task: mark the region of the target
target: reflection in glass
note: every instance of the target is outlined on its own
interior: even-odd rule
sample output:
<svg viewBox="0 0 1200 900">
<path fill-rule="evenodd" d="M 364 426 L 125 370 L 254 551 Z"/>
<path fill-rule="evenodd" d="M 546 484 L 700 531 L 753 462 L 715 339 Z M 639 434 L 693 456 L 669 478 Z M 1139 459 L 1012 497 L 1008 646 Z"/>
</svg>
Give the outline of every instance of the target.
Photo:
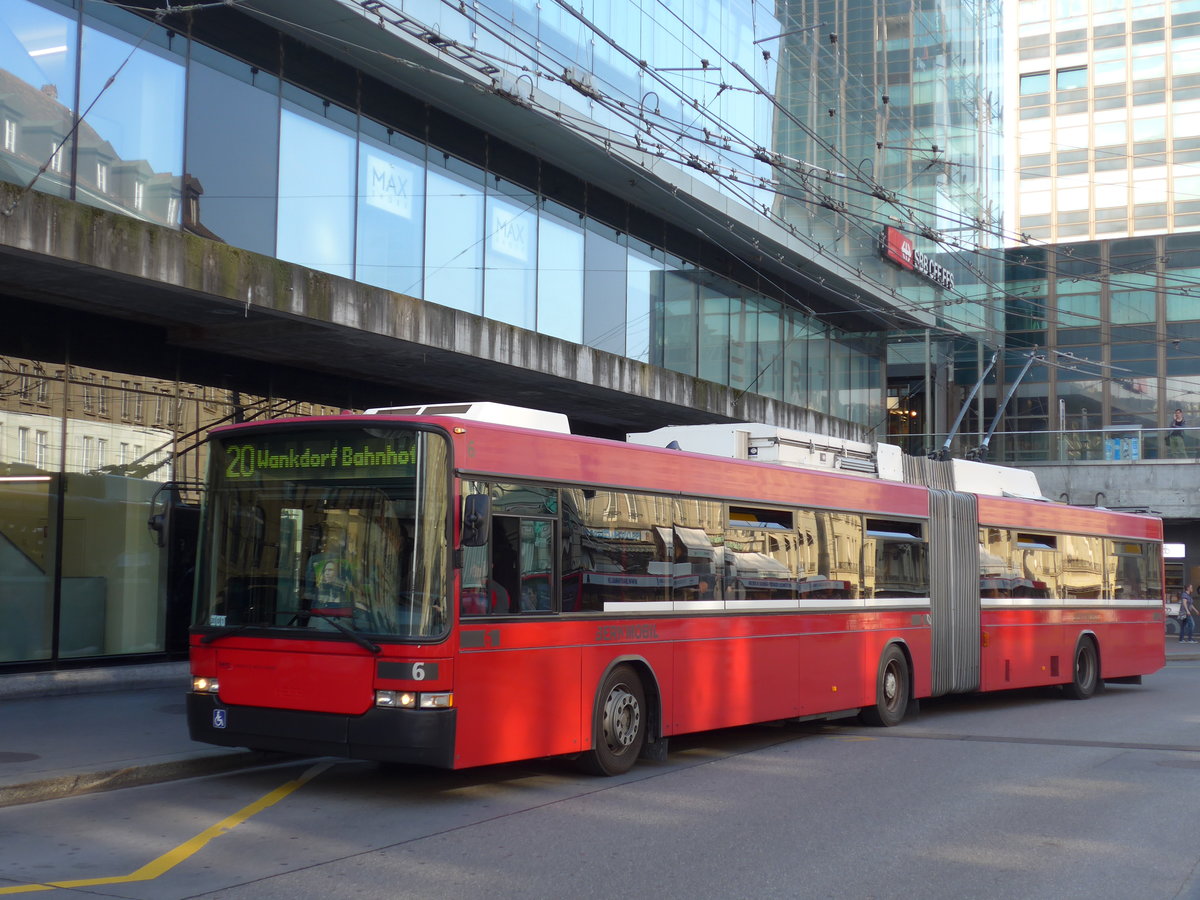
<svg viewBox="0 0 1200 900">
<path fill-rule="evenodd" d="M 728 293 L 707 285 L 700 284 L 700 336 L 699 377 L 720 384 L 728 384 L 731 334 L 730 309 L 733 302 Z"/>
<path fill-rule="evenodd" d="M 732 303 L 730 320 L 731 328 L 729 355 L 730 366 L 728 383 L 732 388 L 744 391 L 750 389 L 758 364 L 758 324 L 757 307 L 753 299 L 735 298 Z"/>
<path fill-rule="evenodd" d="M 848 414 L 852 398 L 851 363 L 851 349 L 836 339 L 829 343 L 829 380 L 831 387 L 833 408 L 839 411 L 839 415 L 849 418 Z"/>
<path fill-rule="evenodd" d="M 807 321 L 793 313 L 786 316 L 784 336 L 784 400 L 789 403 L 804 406 L 808 404 L 808 349 L 809 345 L 808 336 L 812 326 Z"/>
<path fill-rule="evenodd" d="M 80 100 L 82 108 L 90 110 L 77 138 L 77 199 L 87 204 L 170 225 L 179 224 L 180 212 L 185 74 L 183 64 L 143 45 L 136 47 L 95 27 L 84 26 L 80 68 Z M 121 66 L 120 76 L 110 81 Z"/>
<path fill-rule="evenodd" d="M 537 218 L 534 195 L 520 190 L 512 185 L 501 182 L 497 187 L 489 190 L 486 205 L 486 263 L 484 315 L 492 319 L 531 330 L 536 326 Z"/>
<path fill-rule="evenodd" d="M 723 503 L 694 498 L 676 498 L 673 503 L 674 508 L 672 585 L 675 608 L 698 609 L 719 609 L 723 607 L 725 570 L 724 532 L 725 522 Z"/>
<path fill-rule="evenodd" d="M 0 144 L 0 179 L 24 186 L 33 180 L 40 167 L 49 160 L 50 164 L 36 182 L 36 190 L 63 196 L 69 193 L 71 142 L 59 147 L 72 127 L 76 57 L 76 26 L 73 20 L 22 0 L 9 0 L 0 19 L 0 95 L 3 99 L 3 140 Z"/>
<path fill-rule="evenodd" d="M 1161 546 L 1157 544 L 1129 541 L 1108 541 L 1107 578 L 1113 596 L 1119 599 L 1139 599 L 1149 597 L 1161 597 L 1163 588 Z"/>
<path fill-rule="evenodd" d="M 425 254 L 425 299 L 475 314 L 482 314 L 484 196 L 478 185 L 443 168 L 431 166 L 427 174 L 427 208 Z M 462 165 L 463 170 L 479 175 L 478 170 Z"/>
<path fill-rule="evenodd" d="M 194 48 L 189 77 L 186 173 L 184 181 L 183 229 L 269 256 L 275 250 L 275 192 L 277 184 L 279 109 L 276 80 L 234 60 L 212 54 L 213 68 L 196 61 L 200 48 Z M 237 165 L 231 165 L 231 152 L 235 153 Z"/>
<path fill-rule="evenodd" d="M 542 212 L 539 222 L 537 331 L 564 340 L 582 343 L 583 313 L 584 240 L 582 229 L 559 216 L 554 215 L 547 209 Z"/>
<path fill-rule="evenodd" d="M 644 362 L 650 361 L 651 346 L 662 328 L 655 320 L 662 313 L 663 279 L 663 264 L 643 253 L 638 253 L 630 249 L 627 260 L 626 311 L 626 342 L 625 355 L 629 358 Z"/>
<path fill-rule="evenodd" d="M 758 368 L 752 377 L 750 388 L 753 392 L 777 399 L 782 396 L 782 327 L 781 310 L 776 302 L 762 298 L 753 302 L 757 308 L 758 326 Z"/>
<path fill-rule="evenodd" d="M 209 513 L 213 522 L 201 542 L 195 625 L 220 628 L 247 625 L 284 630 L 340 633 L 354 640 L 353 632 L 402 637 L 436 636 L 448 625 L 445 517 L 448 511 L 446 442 L 441 437 L 396 429 L 383 438 L 371 432 L 312 430 L 259 434 L 255 448 L 273 453 L 333 454 L 335 447 L 351 444 L 388 461 L 373 466 L 283 471 L 256 469 L 242 434 L 214 447 L 214 462 L 209 478 Z"/>
<path fill-rule="evenodd" d="M 830 348 L 832 343 L 826 330 L 812 331 L 808 343 L 808 407 L 817 413 L 830 414 L 831 403 L 830 388 Z"/>
<path fill-rule="evenodd" d="M 424 253 L 425 169 L 422 163 L 383 144 L 364 137 L 359 145 L 359 171 L 357 253 L 356 280 L 415 297 L 422 297 L 422 265 Z"/>
<path fill-rule="evenodd" d="M 698 363 L 698 330 L 699 326 L 697 273 L 694 268 L 682 269 L 679 260 L 673 260 L 674 265 L 665 272 L 663 288 L 665 313 L 663 350 L 661 361 L 657 361 L 666 368 L 689 375 L 696 375 Z"/>
<path fill-rule="evenodd" d="M 64 499 L 62 593 L 58 654 L 61 658 L 155 652 L 163 650 L 164 636 L 160 578 L 161 554 L 144 522 L 131 518 L 129 509 L 149 507 L 151 497 L 159 486 L 156 482 L 110 476 L 68 474 Z"/>
<path fill-rule="evenodd" d="M 43 481 L 17 480 L 16 467 L 5 466 L 5 470 L 15 472 L 0 478 L 0 569 L 0 662 L 49 659 L 52 651 L 53 596 L 54 592 L 53 507 L 55 502 L 52 480 L 48 477 Z"/>
<path fill-rule="evenodd" d="M 620 355 L 625 354 L 626 308 L 624 300 L 627 287 L 627 250 L 621 245 L 622 235 L 615 230 L 589 220 L 585 237 L 585 269 L 584 343 L 589 346 Z"/>
<path fill-rule="evenodd" d="M 327 122 L 319 121 L 290 104 L 286 104 L 280 116 L 280 145 L 277 256 L 281 259 L 344 277 L 353 277 L 353 265 L 355 141 L 351 135 Z"/>
<path fill-rule="evenodd" d="M 650 604 L 662 604 L 657 608 L 668 608 L 672 551 L 659 528 L 647 528 L 647 523 L 668 524 L 669 514 L 655 515 L 655 499 L 644 495 L 620 491 L 571 489 L 562 491 L 562 503 L 567 515 L 579 515 L 583 528 L 572 538 L 568 559 L 564 562 L 562 611 L 619 609 L 623 604 L 637 604 L 643 611 Z"/>
</svg>

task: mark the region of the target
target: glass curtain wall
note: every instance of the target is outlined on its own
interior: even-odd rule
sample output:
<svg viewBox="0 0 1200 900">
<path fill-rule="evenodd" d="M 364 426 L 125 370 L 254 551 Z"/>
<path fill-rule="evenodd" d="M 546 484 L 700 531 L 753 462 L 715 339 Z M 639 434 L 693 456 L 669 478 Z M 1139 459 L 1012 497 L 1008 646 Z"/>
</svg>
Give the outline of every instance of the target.
<svg viewBox="0 0 1200 900">
<path fill-rule="evenodd" d="M 882 389 L 866 402 L 828 403 L 829 373 L 796 364 L 797 347 L 848 337 L 813 320 L 806 324 L 782 291 L 773 297 L 733 282 L 589 212 L 586 189 L 575 208 L 539 191 L 536 160 L 529 184 L 520 184 L 409 136 L 424 131 L 424 122 L 382 122 L 114 7 L 89 3 L 81 13 L 53 0 L 8 0 L 0 9 L 0 79 L 11 88 L 3 108 L 5 144 L 0 148 L 0 176 L 24 184 L 50 159 L 37 187 L 297 264 L 381 287 L 772 398 L 811 396 L 823 411 L 869 425 L 883 407 Z M 760 5 L 704 2 L 687 28 L 675 19 L 612 11 L 607 33 L 675 61 L 686 61 L 711 38 L 737 61 L 741 42 L 779 23 Z M 743 107 L 722 95 L 720 108 L 766 144 L 771 120 L 758 100 Z M 636 94 L 624 55 L 608 44 L 593 57 L 599 73 Z M 806 361 L 833 355 L 852 384 L 870 384 L 871 359 L 828 349 L 806 354 Z M 570 22 L 539 20 L 513 6 L 504 19 L 558 34 L 546 47 L 548 54 L 577 33 Z M 72 147 L 62 145 L 77 109 L 91 107 Z M 623 220 L 647 214 L 608 199 L 604 214 Z M 681 98 L 660 83 L 659 107 L 679 106 Z M 669 83 L 681 88 L 701 74 L 675 73 Z M 477 157 L 489 157 L 486 136 Z"/>
<path fill-rule="evenodd" d="M 998 391 L 1006 392 L 1017 379 L 1032 351 L 1042 357 L 1020 381 L 1004 418 L 1004 431 L 1021 432 L 1001 441 L 1005 460 L 1080 459 L 1151 459 L 1171 457 L 1166 434 L 1176 408 L 1181 409 L 1188 427 L 1200 422 L 1200 313 L 1193 295 L 1200 283 L 1200 233 L 1181 234 L 1075 243 L 1066 248 L 1021 247 L 1008 251 L 1008 344 Z M 1195 458 L 1200 442 L 1188 431 L 1187 457 Z M 1054 441 L 1037 432 L 1062 432 L 1062 441 Z"/>
<path fill-rule="evenodd" d="M 913 0 L 783 0 L 777 5 L 782 26 L 780 40 L 759 45 L 778 57 L 776 126 L 771 146 L 786 162 L 776 167 L 775 213 L 822 247 L 852 261 L 873 281 L 893 288 L 913 304 L 963 303 L 946 322 L 963 331 L 998 334 L 1001 314 L 984 301 L 1002 279 L 1000 228 L 1003 192 L 1002 79 L 999 0 L 926 3 Z M 919 249 L 953 272 L 955 288 L 945 291 L 882 260 L 878 246 L 882 222 L 895 221 Z"/>
</svg>

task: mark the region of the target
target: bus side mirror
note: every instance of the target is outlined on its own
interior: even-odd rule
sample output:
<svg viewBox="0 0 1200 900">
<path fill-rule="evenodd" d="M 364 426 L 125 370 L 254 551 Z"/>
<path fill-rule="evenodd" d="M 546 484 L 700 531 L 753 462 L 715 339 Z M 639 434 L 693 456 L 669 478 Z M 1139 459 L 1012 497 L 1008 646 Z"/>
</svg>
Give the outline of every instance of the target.
<svg viewBox="0 0 1200 900">
<path fill-rule="evenodd" d="M 462 526 L 461 545 L 465 547 L 477 547 L 486 545 L 490 528 L 490 497 L 485 494 L 469 494 L 465 498 Z"/>
<path fill-rule="evenodd" d="M 166 546 L 165 527 L 166 515 L 161 513 L 155 513 L 150 516 L 147 522 L 147 526 L 152 535 L 156 545 L 161 548 Z"/>
</svg>

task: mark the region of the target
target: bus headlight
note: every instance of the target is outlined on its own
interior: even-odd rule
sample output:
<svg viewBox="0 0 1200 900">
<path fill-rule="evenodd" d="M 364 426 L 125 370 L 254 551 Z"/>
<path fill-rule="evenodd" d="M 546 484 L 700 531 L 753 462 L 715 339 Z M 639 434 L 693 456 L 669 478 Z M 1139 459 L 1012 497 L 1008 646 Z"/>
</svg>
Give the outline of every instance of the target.
<svg viewBox="0 0 1200 900">
<path fill-rule="evenodd" d="M 419 709 L 447 709 L 453 706 L 453 692 L 427 693 L 421 693 L 387 690 L 375 690 L 375 706 L 384 708 Z"/>
<path fill-rule="evenodd" d="M 417 695 L 411 692 L 384 690 L 376 690 L 375 695 L 375 705 L 379 707 L 394 708 L 415 708 L 417 704 Z"/>
<path fill-rule="evenodd" d="M 219 693 L 219 685 L 217 677 L 211 678 L 200 676 L 194 676 L 192 680 L 192 690 L 197 693 Z"/>
</svg>

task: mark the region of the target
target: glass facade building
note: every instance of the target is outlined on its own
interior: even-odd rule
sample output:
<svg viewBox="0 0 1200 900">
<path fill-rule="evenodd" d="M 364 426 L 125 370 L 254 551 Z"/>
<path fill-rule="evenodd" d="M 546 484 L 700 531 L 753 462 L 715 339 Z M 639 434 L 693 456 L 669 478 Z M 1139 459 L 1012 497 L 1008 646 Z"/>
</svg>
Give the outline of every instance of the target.
<svg viewBox="0 0 1200 900">
<path fill-rule="evenodd" d="M 487 0 L 465 7 L 436 0 L 265 2 L 261 18 L 209 5 L 137 15 L 129 5 L 65 0 L 7 0 L 0 8 L 0 180 L 157 225 L 843 420 L 864 433 L 887 421 L 888 324 L 902 321 L 994 343 L 1001 321 L 988 301 L 1001 272 L 994 233 L 1000 205 L 998 3 L 993 0 L 670 0 L 636 3 Z M 32 409 L 21 391 L 0 394 L 0 473 L 38 498 L 0 498 L 0 508 L 43 508 L 42 549 L 4 533 L 0 577 L 36 594 L 41 625 L 16 647 L 0 648 L 0 663 L 156 652 L 166 647 L 162 572 L 146 570 L 145 604 L 123 588 L 80 585 L 109 551 L 83 551 L 64 523 L 92 515 L 66 513 L 76 495 L 113 490 L 114 511 L 146 504 L 164 481 L 188 479 L 195 435 L 227 415 L 272 415 L 314 397 L 279 398 L 270 388 L 201 380 L 159 367 L 80 364 L 77 332 L 73 351 L 50 340 L 41 354 L 1 344 L 6 374 L 37 370 L 47 403 Z M 512 110 L 543 113 L 545 132 L 523 140 L 487 118 L 436 100 L 438 79 Z M 954 288 L 939 287 L 880 255 L 882 228 L 898 228 L 954 276 Z M 138 619 L 139 627 L 69 640 L 62 629 L 79 591 L 112 622 Z M 118 555 L 150 561 L 151 535 L 128 518 Z M 226 407 L 182 413 L 178 405 L 220 390 Z M 163 396 L 175 405 L 169 420 L 135 408 Z M 347 32 L 323 37 L 308 26 L 323 15 Z M 151 444 L 164 454 L 146 470 Z M 573 167 L 573 147 L 590 148 Z"/>
</svg>

